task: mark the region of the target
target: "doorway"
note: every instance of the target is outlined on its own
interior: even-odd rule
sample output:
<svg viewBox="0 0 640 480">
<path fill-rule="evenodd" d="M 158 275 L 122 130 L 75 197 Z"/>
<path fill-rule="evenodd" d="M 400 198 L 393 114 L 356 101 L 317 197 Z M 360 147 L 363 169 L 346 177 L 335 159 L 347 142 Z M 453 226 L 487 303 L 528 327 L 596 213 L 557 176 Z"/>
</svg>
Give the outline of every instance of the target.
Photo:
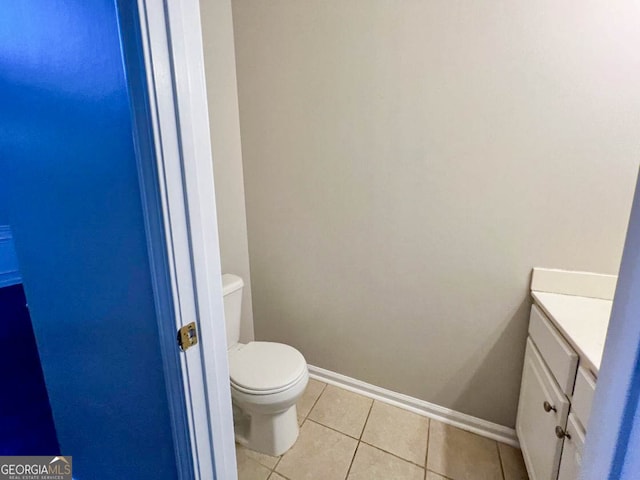
<svg viewBox="0 0 640 480">
<path fill-rule="evenodd" d="M 3 5 L 0 33 L 0 88 L 3 106 L 0 110 L 0 210 L 5 216 L 0 223 L 11 225 L 22 277 L 61 455 L 72 456 L 74 479 L 102 478 L 175 479 L 180 468 L 186 468 L 177 461 L 173 406 L 169 402 L 154 291 L 140 187 L 128 88 L 124 69 L 117 10 L 113 1 L 86 2 L 79 0 L 51 3 L 28 0 Z M 190 455 L 180 461 L 191 467 Z M 3 390 L 3 399 L 11 394 Z"/>
</svg>

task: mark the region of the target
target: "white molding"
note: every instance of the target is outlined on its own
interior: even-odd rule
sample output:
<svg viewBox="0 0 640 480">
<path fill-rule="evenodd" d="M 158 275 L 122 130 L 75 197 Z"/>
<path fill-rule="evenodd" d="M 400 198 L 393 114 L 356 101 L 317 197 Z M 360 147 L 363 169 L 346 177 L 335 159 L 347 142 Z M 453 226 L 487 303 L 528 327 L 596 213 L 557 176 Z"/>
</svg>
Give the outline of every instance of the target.
<svg viewBox="0 0 640 480">
<path fill-rule="evenodd" d="M 181 355 L 181 359 L 195 476 L 197 480 L 224 479 L 235 480 L 237 475 L 225 328 L 223 313 L 219 247 L 204 69 L 201 29 L 198 0 L 138 0 L 157 162 L 174 303 L 176 311 L 176 329 L 195 320 L 198 326 L 199 344 Z"/>
<path fill-rule="evenodd" d="M 308 367 L 311 378 L 327 383 L 381 402 L 386 403 L 423 416 L 428 417 L 487 438 L 519 448 L 519 443 L 514 429 L 510 428 L 475 417 L 406 395 L 382 388 L 332 371 L 309 365 Z"/>
<path fill-rule="evenodd" d="M 214 462 L 215 478 L 232 480 L 237 478 L 234 432 L 223 304 L 220 251 L 218 233 L 212 157 L 199 2 L 198 0 L 164 0 L 171 38 L 172 60 L 175 93 L 180 133 L 182 180 L 186 196 L 191 272 L 195 288 L 200 345 L 193 353 L 199 355 L 201 364 L 204 368 L 203 382 L 205 388 Z"/>
<path fill-rule="evenodd" d="M 166 238 L 174 304 L 176 313 L 176 329 L 188 323 L 186 319 L 195 318 L 195 296 L 190 273 L 190 254 L 185 255 L 184 249 L 188 247 L 188 235 L 184 196 L 182 182 L 174 182 L 181 177 L 179 136 L 174 99 L 169 40 L 164 12 L 164 6 L 162 0 L 139 0 L 142 39 L 148 83 L 149 98 L 159 179 Z M 212 442 L 207 427 L 206 400 L 203 384 L 203 369 L 198 358 L 188 354 L 181 357 L 181 364 L 183 375 L 183 388 L 186 401 L 193 463 L 196 480 L 203 480 L 213 475 L 213 454 L 209 446 Z"/>
<path fill-rule="evenodd" d="M 534 268 L 531 281 L 531 290 L 536 291 L 594 298 L 609 300 L 613 300 L 617 281 L 617 275 L 600 274 L 588 272 L 571 271 L 543 268 Z"/>
</svg>

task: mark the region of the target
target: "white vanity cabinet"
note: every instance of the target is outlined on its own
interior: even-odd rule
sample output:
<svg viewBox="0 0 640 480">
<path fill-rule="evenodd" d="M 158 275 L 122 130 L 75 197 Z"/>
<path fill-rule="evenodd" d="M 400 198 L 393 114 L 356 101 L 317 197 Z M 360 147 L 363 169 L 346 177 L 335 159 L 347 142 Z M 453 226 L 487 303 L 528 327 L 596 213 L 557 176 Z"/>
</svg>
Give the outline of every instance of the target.
<svg viewBox="0 0 640 480">
<path fill-rule="evenodd" d="M 579 369 L 580 357 L 539 306 L 534 304 L 531 310 L 530 320 L 519 402 L 516 429 L 529 475 L 531 480 L 577 480 L 581 461 L 582 449 L 595 383 L 594 377 L 584 368 Z"/>
<path fill-rule="evenodd" d="M 582 462 L 582 455 L 585 438 L 585 434 L 581 427 L 579 422 L 574 414 L 570 414 L 569 417 L 566 431 L 568 435 L 564 440 L 562 455 L 558 477 L 558 480 L 575 480 L 579 478 L 580 469 Z"/>
<path fill-rule="evenodd" d="M 562 439 L 557 438 L 555 434 L 555 426 L 560 425 L 565 426 L 569 413 L 569 402 L 554 380 L 544 363 L 541 356 L 530 337 L 527 342 L 516 428 L 523 454 L 532 480 L 549 480 L 557 478 L 562 450 Z"/>
</svg>

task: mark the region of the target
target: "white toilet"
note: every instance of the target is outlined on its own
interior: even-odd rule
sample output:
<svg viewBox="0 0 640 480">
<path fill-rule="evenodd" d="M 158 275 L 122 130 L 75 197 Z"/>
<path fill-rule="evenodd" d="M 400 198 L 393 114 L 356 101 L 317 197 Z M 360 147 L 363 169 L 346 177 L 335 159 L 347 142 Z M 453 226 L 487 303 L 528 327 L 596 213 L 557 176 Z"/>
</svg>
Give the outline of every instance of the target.
<svg viewBox="0 0 640 480">
<path fill-rule="evenodd" d="M 225 320 L 227 331 L 228 355 L 236 441 L 250 449 L 275 456 L 281 455 L 295 443 L 299 432 L 296 409 L 296 403 L 304 391 L 308 382 L 308 373 L 306 361 L 301 353 L 293 347 L 283 344 L 271 342 L 250 342 L 246 344 L 238 344 L 239 336 L 243 281 L 239 276 L 226 274 L 222 275 Z"/>
</svg>

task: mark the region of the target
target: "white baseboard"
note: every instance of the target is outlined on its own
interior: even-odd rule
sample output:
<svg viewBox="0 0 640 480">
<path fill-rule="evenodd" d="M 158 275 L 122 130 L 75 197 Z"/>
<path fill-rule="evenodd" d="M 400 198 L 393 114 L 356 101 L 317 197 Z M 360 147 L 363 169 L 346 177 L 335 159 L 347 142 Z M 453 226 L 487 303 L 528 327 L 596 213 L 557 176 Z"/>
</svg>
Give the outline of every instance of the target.
<svg viewBox="0 0 640 480">
<path fill-rule="evenodd" d="M 435 419 L 442 422 L 496 441 L 519 448 L 519 444 L 515 430 L 510 428 L 440 406 L 422 400 L 369 384 L 359 380 L 315 366 L 308 365 L 310 377 L 315 379 L 403 409 L 426 417 Z"/>
</svg>

